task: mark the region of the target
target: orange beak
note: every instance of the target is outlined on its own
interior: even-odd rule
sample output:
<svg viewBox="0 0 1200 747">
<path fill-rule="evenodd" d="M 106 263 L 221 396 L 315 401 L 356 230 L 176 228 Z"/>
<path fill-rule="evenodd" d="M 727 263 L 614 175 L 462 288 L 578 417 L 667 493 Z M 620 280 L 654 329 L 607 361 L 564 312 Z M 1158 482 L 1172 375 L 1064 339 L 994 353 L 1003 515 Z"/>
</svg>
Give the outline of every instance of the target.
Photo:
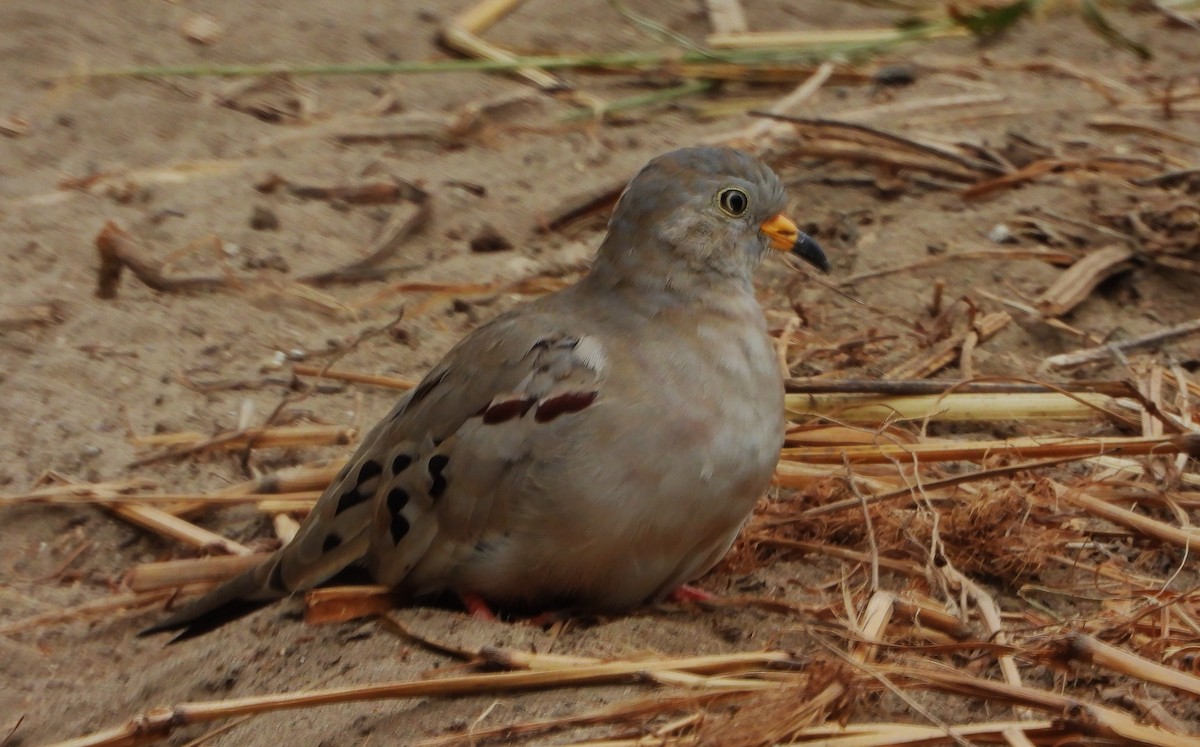
<svg viewBox="0 0 1200 747">
<path fill-rule="evenodd" d="M 777 214 L 760 225 L 760 230 L 769 238 L 769 245 L 773 250 L 789 252 L 813 265 L 824 272 L 830 271 L 830 264 L 824 252 L 814 239 L 799 230 L 794 222 L 782 214 Z"/>
</svg>

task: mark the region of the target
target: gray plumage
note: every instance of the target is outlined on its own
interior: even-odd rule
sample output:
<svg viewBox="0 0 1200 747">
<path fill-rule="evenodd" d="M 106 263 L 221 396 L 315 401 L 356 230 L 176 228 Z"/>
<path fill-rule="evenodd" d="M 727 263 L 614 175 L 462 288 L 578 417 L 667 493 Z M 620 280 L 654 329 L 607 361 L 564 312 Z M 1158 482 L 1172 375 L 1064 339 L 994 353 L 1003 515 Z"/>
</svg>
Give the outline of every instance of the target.
<svg viewBox="0 0 1200 747">
<path fill-rule="evenodd" d="M 504 605 L 552 605 L 591 610 L 618 610 L 657 600 L 708 570 L 722 557 L 770 480 L 784 436 L 782 379 L 750 276 L 770 248 L 791 250 L 825 269 L 824 254 L 786 218 L 784 189 L 772 170 L 751 156 L 725 147 L 676 150 L 653 160 L 632 180 L 619 201 L 590 272 L 577 284 L 500 316 L 467 335 L 374 427 L 291 541 L 267 561 L 174 613 L 151 631 L 217 624 L 245 608 L 315 587 L 350 566 L 361 565 L 379 582 L 409 597 L 448 589 Z"/>
</svg>

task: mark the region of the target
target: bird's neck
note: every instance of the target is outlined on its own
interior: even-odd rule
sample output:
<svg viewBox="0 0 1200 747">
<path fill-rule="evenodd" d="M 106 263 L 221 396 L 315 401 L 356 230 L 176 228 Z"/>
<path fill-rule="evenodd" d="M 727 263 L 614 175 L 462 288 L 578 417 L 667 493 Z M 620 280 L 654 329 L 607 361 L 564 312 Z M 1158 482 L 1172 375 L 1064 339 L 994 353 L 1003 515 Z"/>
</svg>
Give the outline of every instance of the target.
<svg viewBox="0 0 1200 747">
<path fill-rule="evenodd" d="M 633 310 L 643 310 L 651 317 L 658 309 L 684 307 L 699 310 L 708 307 L 741 306 L 745 298 L 753 299 L 754 293 L 750 275 L 753 268 L 730 263 L 720 267 L 716 257 L 665 245 L 630 251 L 631 242 L 611 231 L 597 254 L 590 270 L 580 284 L 583 292 L 595 292 L 617 297 Z"/>
<path fill-rule="evenodd" d="M 749 301 L 757 309 L 753 286 L 748 277 L 729 277 L 705 269 L 689 267 L 685 262 L 674 262 L 664 267 L 646 266 L 644 262 L 640 267 L 621 267 L 601 254 L 579 284 L 579 292 L 611 298 L 627 310 L 648 318 L 660 317 L 664 312 L 692 311 L 699 314 L 708 311 L 726 314 L 743 310 Z"/>
</svg>

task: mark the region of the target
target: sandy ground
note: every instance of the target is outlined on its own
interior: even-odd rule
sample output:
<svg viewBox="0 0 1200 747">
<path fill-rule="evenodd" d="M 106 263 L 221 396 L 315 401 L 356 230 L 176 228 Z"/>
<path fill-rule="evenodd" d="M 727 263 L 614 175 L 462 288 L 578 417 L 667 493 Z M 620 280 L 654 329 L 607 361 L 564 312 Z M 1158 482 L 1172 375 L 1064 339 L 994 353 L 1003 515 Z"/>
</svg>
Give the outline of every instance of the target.
<svg viewBox="0 0 1200 747">
<path fill-rule="evenodd" d="M 166 491 L 209 491 L 279 467 L 348 454 L 349 447 L 259 451 L 246 466 L 237 456 L 210 456 L 128 467 L 141 453 L 132 436 L 190 430 L 209 433 L 264 419 L 288 395 L 290 378 L 276 351 L 322 365 L 370 329 L 388 328 L 355 344 L 338 368 L 416 378 L 468 329 L 522 300 L 517 293 L 436 298 L 394 290 L 395 282 L 490 283 L 577 272 L 601 234 L 602 214 L 555 232 L 538 230 L 562 205 L 628 178 L 650 155 L 748 125 L 744 115 L 706 116 L 715 102 L 754 99 L 764 107 L 789 89 L 731 84 L 707 96 L 631 112 L 616 122 L 562 126 L 570 105 L 510 76 L 480 74 L 313 77 L 248 85 L 242 80 L 119 77 L 81 82 L 59 76 L 83 69 L 169 64 L 372 61 L 440 57 L 435 32 L 466 3 L 237 3 L 111 3 L 11 0 L 0 5 L 0 144 L 0 296 L 6 318 L 52 303 L 52 322 L 0 329 L 0 490 L 21 493 L 49 471 L 80 481 L 150 478 Z M 305 626 L 291 603 L 266 609 L 214 635 L 172 647 L 134 636 L 156 613 L 117 613 L 0 636 L 0 742 L 28 746 L 81 735 L 165 703 L 411 678 L 456 662 L 364 624 Z M 967 142 L 1013 153 L 1014 135 L 1065 154 L 1089 152 L 1195 165 L 1200 148 L 1149 132 L 1089 127 L 1089 121 L 1114 111 L 1103 90 L 1064 72 L 1071 68 L 1110 82 L 1121 99 L 1137 101 L 1169 79 L 1195 86 L 1200 36 L 1150 13 L 1114 16 L 1133 37 L 1152 42 L 1157 57 L 1146 64 L 1111 47 L 1069 15 L 1028 24 L 984 49 L 965 38 L 904 48 L 883 62 L 910 65 L 917 79 L 908 87 L 828 84 L 801 108 L 804 115 L 848 119 L 943 143 Z M 1120 179 L 1059 175 L 978 201 L 911 180 L 891 194 L 873 171 L 817 159 L 778 164 L 790 185 L 793 215 L 825 245 L 839 278 L 956 253 L 997 249 L 995 227 L 1008 225 L 1020 247 L 1047 248 L 1019 220 L 1033 217 L 1072 249 L 1104 245 L 1104 235 L 1088 226 L 1131 207 Z M 763 303 L 776 330 L 800 312 L 799 342 L 819 348 L 868 334 L 891 340 L 863 359 L 809 356 L 797 374 L 877 375 L 927 344 L 933 281 L 944 279 L 947 303 L 966 297 L 988 311 L 1002 308 L 984 294 L 1028 301 L 1059 273 L 1046 262 L 979 257 L 863 280 L 840 294 L 777 263 L 762 268 Z M 187 556 L 190 552 L 90 506 L 22 506 L 1 511 L 0 625 L 117 593 L 124 572 L 138 563 Z M 653 609 L 556 632 L 470 619 L 454 609 L 408 608 L 399 613 L 415 630 L 457 644 L 604 656 L 717 652 L 812 645 L 801 621 L 752 609 Z M 574 713 L 648 692 L 630 685 L 524 694 L 355 704 L 267 715 L 241 723 L 205 743 L 227 745 L 409 743 L 481 722 L 487 725 Z M 422 185 L 432 200 L 433 218 L 396 254 L 388 280 L 332 285 L 305 299 L 288 280 L 365 256 L 388 221 L 411 214 L 411 204 L 359 205 L 262 189 L 269 182 L 340 187 L 392 178 Z M 1137 265 L 1098 290 L 1066 321 L 1098 337 L 1133 335 L 1194 317 L 1196 277 Z M 488 38 L 517 50 L 600 51 L 657 46 L 606 2 L 532 2 L 488 33 Z M 247 282 L 237 293 L 161 294 L 126 276 L 115 299 L 96 299 L 96 234 L 112 220 L 179 276 L 230 273 Z M 750 569 L 721 567 L 701 584 L 717 593 L 751 592 L 820 608 L 843 567 L 834 559 L 792 555 Z M 973 354 L 978 373 L 1029 376 L 1046 356 L 1078 347 L 1077 338 L 1021 318 Z M 847 3 L 746 2 L 750 28 L 839 28 L 891 24 L 900 14 Z M 394 392 L 348 385 L 323 391 L 286 407 L 293 419 L 365 427 L 388 409 Z M 202 524 L 260 549 L 269 546 L 270 521 L 249 508 L 206 517 Z M 680 34 L 702 39 L 709 25 L 698 3 L 638 3 L 631 5 Z M 645 91 L 630 76 L 562 74 L 568 84 L 609 101 Z M 1195 110 L 1169 121 L 1153 106 L 1130 106 L 1120 116 L 1195 139 Z M 208 47 L 185 40 L 179 25 L 198 11 L 212 15 L 224 29 Z M 886 700 L 858 703 L 851 718 L 916 720 L 903 704 Z M 472 252 L 472 239 L 497 234 L 512 248 Z M 476 126 L 448 137 L 449 125 L 482 107 Z M 1200 349 L 1184 341 L 1171 353 L 1190 368 Z M 884 575 L 886 587 L 901 594 L 911 581 Z M 1028 65 L 1036 60 L 1064 62 L 1057 72 Z M 930 104 L 950 95 L 963 98 L 957 107 Z M 571 740 L 609 732 L 572 731 Z"/>
</svg>

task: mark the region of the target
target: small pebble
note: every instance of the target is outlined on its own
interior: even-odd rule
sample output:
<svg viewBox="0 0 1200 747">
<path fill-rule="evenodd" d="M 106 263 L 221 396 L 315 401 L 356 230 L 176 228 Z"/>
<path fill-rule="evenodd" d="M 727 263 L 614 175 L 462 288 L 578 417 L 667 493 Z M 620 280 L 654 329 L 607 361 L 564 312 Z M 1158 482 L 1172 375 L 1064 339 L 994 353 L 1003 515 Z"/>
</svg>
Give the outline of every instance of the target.
<svg viewBox="0 0 1200 747">
<path fill-rule="evenodd" d="M 257 205 L 253 207 L 250 222 L 250 227 L 255 230 L 278 230 L 280 226 L 280 221 L 276 214 L 268 208 Z"/>
<path fill-rule="evenodd" d="M 223 31 L 223 27 L 215 17 L 205 14 L 196 14 L 187 17 L 180 26 L 180 32 L 189 42 L 205 45 L 211 45 L 219 39 Z"/>
<path fill-rule="evenodd" d="M 513 248 L 512 243 L 489 224 L 485 224 L 469 242 L 470 251 L 478 253 L 488 253 L 509 250 Z"/>
<path fill-rule="evenodd" d="M 286 354 L 282 351 L 275 351 L 269 360 L 263 363 L 260 370 L 265 371 L 271 371 L 281 369 L 287 358 Z"/>
<path fill-rule="evenodd" d="M 917 75 L 915 68 L 907 65 L 885 65 L 877 70 L 872 77 L 873 81 L 876 85 L 888 87 L 898 87 L 910 85 L 916 81 Z"/>
<path fill-rule="evenodd" d="M 1006 224 L 1001 223 L 993 227 L 989 233 L 989 239 L 995 243 L 1014 243 L 1018 240 L 1012 233 Z"/>
</svg>

